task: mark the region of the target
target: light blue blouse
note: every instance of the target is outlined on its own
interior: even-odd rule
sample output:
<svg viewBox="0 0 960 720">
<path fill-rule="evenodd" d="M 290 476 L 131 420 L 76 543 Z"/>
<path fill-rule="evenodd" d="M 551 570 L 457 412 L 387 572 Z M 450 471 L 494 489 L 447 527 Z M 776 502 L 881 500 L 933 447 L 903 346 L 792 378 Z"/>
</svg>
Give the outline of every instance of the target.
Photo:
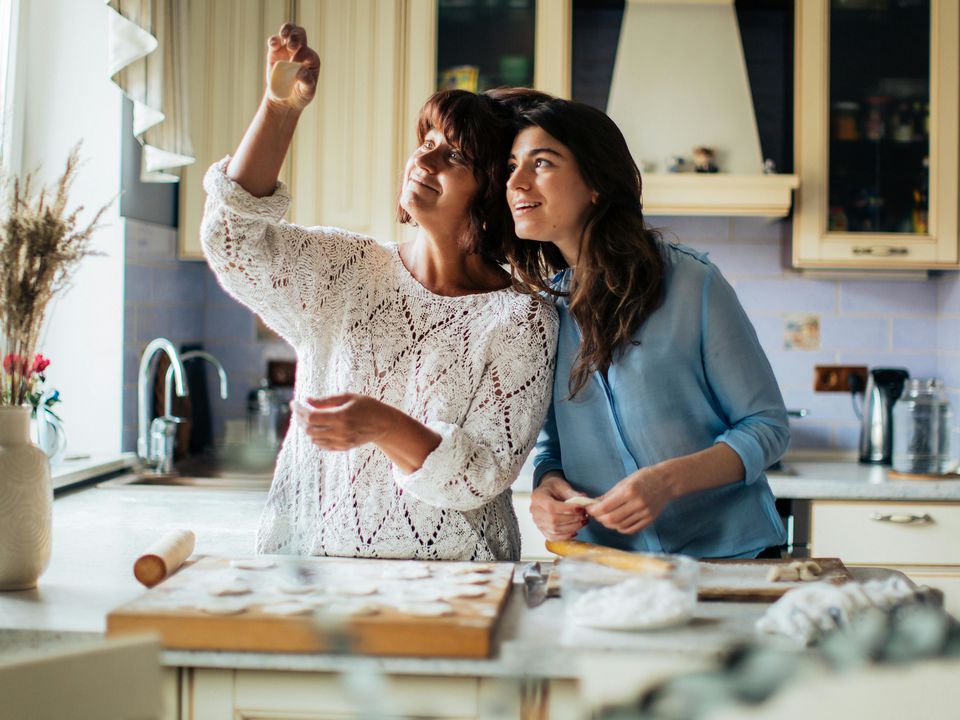
<svg viewBox="0 0 960 720">
<path fill-rule="evenodd" d="M 639 342 L 616 356 L 605 377 L 598 371 L 572 401 L 568 381 L 580 341 L 580 331 L 568 310 L 566 297 L 557 300 L 560 324 L 552 405 L 535 449 L 535 487 L 549 470 L 562 470 L 571 486 L 591 496 L 598 496 L 637 469 L 708 448 L 721 441 L 728 445 L 741 457 L 746 475 L 738 482 L 683 496 L 669 503 L 653 524 L 631 536 L 608 530 L 592 519 L 576 539 L 631 550 L 678 553 L 699 557 L 753 557 L 764 548 L 784 543 L 785 534 L 764 470 L 782 456 L 789 442 L 789 427 L 781 393 L 755 332 L 733 289 L 707 257 L 685 246 L 660 243 L 666 267 L 665 300 L 633 336 Z M 568 287 L 572 271 L 568 269 L 560 280 L 561 287 Z"/>
</svg>

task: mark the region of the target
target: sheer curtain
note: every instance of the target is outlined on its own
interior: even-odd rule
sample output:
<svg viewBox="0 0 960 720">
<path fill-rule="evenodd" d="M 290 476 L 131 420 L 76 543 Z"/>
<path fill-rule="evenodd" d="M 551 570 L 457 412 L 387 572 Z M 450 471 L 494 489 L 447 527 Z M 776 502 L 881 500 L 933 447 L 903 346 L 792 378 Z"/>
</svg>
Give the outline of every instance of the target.
<svg viewBox="0 0 960 720">
<path fill-rule="evenodd" d="M 190 137 L 187 83 L 189 77 L 188 54 L 185 46 L 187 35 L 187 0 L 107 0 L 110 43 L 108 63 L 109 76 L 133 102 L 134 110 L 133 126 L 134 133 L 143 146 L 141 180 L 145 182 L 175 182 L 179 180 L 179 168 L 195 162 L 195 156 Z"/>
</svg>

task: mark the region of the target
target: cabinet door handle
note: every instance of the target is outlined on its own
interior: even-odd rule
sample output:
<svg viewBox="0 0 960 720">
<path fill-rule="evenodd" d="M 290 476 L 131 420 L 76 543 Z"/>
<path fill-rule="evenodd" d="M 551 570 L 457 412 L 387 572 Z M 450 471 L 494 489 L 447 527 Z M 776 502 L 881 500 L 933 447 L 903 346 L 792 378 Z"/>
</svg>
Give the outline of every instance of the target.
<svg viewBox="0 0 960 720">
<path fill-rule="evenodd" d="M 916 514 L 898 513 L 889 514 L 873 513 L 871 520 L 879 522 L 886 522 L 898 524 L 932 524 L 935 520 L 927 513 L 920 515 Z"/>
<path fill-rule="evenodd" d="M 909 248 L 900 246 L 881 246 L 854 246 L 852 250 L 854 255 L 871 255 L 879 257 L 905 255 L 909 254 Z"/>
</svg>

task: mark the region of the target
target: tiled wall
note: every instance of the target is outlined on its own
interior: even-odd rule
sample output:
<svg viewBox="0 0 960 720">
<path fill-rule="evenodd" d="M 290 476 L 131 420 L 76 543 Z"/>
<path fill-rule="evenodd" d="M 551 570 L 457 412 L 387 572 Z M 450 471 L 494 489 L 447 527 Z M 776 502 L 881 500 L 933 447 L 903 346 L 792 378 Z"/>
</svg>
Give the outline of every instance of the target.
<svg viewBox="0 0 960 720">
<path fill-rule="evenodd" d="M 955 409 L 954 424 L 960 427 L 960 273 L 944 273 L 926 280 L 816 279 L 788 270 L 790 224 L 757 219 L 699 218 L 650 218 L 651 223 L 666 230 L 666 236 L 707 252 L 734 286 L 755 327 L 772 364 L 788 407 L 810 409 L 810 416 L 792 421 L 793 450 L 854 450 L 860 429 L 848 394 L 814 394 L 812 388 L 814 364 L 833 363 L 903 366 L 913 375 L 944 377 Z M 208 375 L 216 437 L 222 438 L 225 419 L 243 419 L 247 392 L 256 387 L 270 358 L 292 358 L 292 351 L 284 343 L 258 340 L 253 316 L 224 293 L 204 264 L 175 260 L 175 229 L 129 220 L 127 236 L 127 284 L 125 338 L 124 449 L 135 447 L 136 417 L 136 361 L 145 343 L 160 334 L 178 343 L 200 341 L 225 364 L 232 388 L 228 401 L 215 397 L 214 375 Z M 818 350 L 787 350 L 784 346 L 784 321 L 792 313 L 815 313 L 820 321 L 820 345 Z M 960 444 L 960 433 L 955 426 L 954 441 Z"/>
<path fill-rule="evenodd" d="M 267 358 L 291 358 L 293 352 L 283 343 L 257 341 L 253 315 L 222 292 L 205 263 L 176 260 L 177 229 L 131 219 L 125 219 L 126 251 L 125 274 L 124 337 L 123 450 L 135 450 L 137 430 L 137 372 L 141 353 L 149 341 L 159 336 L 168 337 L 178 348 L 185 343 L 201 343 L 221 361 L 227 370 L 230 387 L 229 398 L 225 401 L 218 398 L 216 373 L 208 367 L 207 381 L 211 399 L 215 437 L 222 437 L 226 418 L 245 418 L 246 394 L 258 384 L 265 371 Z"/>
<path fill-rule="evenodd" d="M 666 236 L 707 252 L 732 284 L 754 325 L 777 377 L 788 408 L 809 408 L 808 417 L 792 420 L 792 450 L 854 450 L 859 439 L 859 424 L 847 393 L 813 393 L 813 367 L 817 364 L 856 364 L 904 367 L 914 376 L 943 376 L 953 393 L 953 404 L 960 414 L 960 286 L 956 273 L 933 274 L 929 279 L 816 279 L 784 268 L 789 265 L 790 224 L 759 219 L 693 218 L 651 218 L 650 223 L 667 230 Z M 819 350 L 785 350 L 784 325 L 787 314 L 808 313 L 819 315 L 820 331 Z"/>
</svg>

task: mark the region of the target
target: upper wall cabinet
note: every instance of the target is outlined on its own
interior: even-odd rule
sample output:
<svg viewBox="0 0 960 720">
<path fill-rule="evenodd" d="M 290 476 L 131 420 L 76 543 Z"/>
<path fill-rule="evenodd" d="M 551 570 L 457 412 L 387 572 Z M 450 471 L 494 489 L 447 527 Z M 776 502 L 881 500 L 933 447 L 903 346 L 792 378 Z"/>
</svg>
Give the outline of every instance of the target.
<svg viewBox="0 0 960 720">
<path fill-rule="evenodd" d="M 805 0 L 797 3 L 797 124 L 795 153 L 800 183 L 797 211 L 794 218 L 793 264 L 801 268 L 952 269 L 960 265 L 958 254 L 958 102 L 960 98 L 960 5 L 954 0 Z"/>
</svg>

